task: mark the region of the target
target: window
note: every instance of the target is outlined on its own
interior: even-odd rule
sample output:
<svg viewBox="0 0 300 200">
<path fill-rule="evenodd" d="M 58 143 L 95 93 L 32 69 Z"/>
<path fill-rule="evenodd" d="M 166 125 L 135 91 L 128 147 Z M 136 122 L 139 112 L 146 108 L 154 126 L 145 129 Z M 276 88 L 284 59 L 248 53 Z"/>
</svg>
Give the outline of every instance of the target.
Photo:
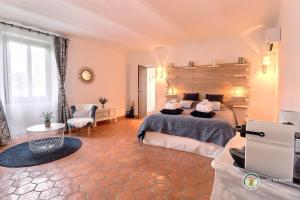
<svg viewBox="0 0 300 200">
<path fill-rule="evenodd" d="M 51 45 L 46 43 L 27 39 L 10 36 L 6 36 L 6 42 L 4 46 L 7 54 L 6 59 L 7 64 L 6 65 L 6 99 L 8 103 L 12 103 L 32 101 L 51 101 L 51 78 L 50 55 Z"/>
<path fill-rule="evenodd" d="M 58 87 L 58 79 L 57 66 L 55 60 L 55 55 L 53 45 L 53 38 L 46 36 L 30 32 L 8 28 L 4 28 L 0 26 L 0 98 L 1 98 L 11 133 L 12 133 L 13 137 L 26 132 L 26 128 L 33 125 L 42 123 L 43 119 L 40 117 L 42 112 L 53 112 L 55 118 L 53 122 L 57 119 Z"/>
</svg>

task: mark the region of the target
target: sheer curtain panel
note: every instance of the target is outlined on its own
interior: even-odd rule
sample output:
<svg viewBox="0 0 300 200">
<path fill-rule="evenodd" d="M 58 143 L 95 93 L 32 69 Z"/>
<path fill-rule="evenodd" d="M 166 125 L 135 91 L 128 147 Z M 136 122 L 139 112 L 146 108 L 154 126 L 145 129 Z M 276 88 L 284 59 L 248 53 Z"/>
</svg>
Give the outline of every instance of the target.
<svg viewBox="0 0 300 200">
<path fill-rule="evenodd" d="M 53 112 L 54 114 L 55 120 L 57 120 L 57 106 L 58 92 L 57 69 L 54 54 L 53 41 L 52 37 L 45 36 L 38 34 L 6 27 L 0 25 L 0 49 L 1 47 L 0 56 L 1 61 L 0 68 L 1 74 L 0 95 L 1 99 L 4 99 L 3 106 L 10 129 L 13 136 L 25 133 L 27 127 L 44 122 L 40 116 L 42 112 Z"/>
</svg>

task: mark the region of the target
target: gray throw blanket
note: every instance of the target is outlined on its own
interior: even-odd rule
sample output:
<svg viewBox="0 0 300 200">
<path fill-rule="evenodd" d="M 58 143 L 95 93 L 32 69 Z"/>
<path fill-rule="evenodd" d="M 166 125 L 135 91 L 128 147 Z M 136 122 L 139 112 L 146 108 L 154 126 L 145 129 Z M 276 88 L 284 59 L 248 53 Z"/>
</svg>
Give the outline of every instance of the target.
<svg viewBox="0 0 300 200">
<path fill-rule="evenodd" d="M 235 130 L 231 126 L 231 125 L 224 120 L 217 119 L 211 118 L 213 119 L 199 118 L 190 116 L 174 115 L 168 115 L 157 113 L 159 114 L 153 114 L 145 118 L 145 119 L 139 130 L 138 134 L 138 138 L 142 140 L 145 137 L 146 131 L 158 132 L 170 135 L 185 137 L 191 138 L 199 141 L 213 143 L 224 147 L 231 138 L 235 136 Z"/>
</svg>

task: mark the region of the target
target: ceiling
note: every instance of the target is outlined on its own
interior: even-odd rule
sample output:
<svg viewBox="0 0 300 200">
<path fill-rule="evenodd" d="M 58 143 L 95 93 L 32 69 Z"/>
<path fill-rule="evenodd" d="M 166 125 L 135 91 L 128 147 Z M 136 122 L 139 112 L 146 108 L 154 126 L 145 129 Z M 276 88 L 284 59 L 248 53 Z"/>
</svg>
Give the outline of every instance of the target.
<svg viewBox="0 0 300 200">
<path fill-rule="evenodd" d="M 131 51 L 149 49 L 150 45 L 161 44 L 173 45 L 185 42 L 203 40 L 209 38 L 216 37 L 238 35 L 250 28 L 258 25 L 273 26 L 277 20 L 277 17 L 280 4 L 280 0 L 0 0 L 0 18 L 14 21 L 28 25 L 65 34 L 69 36 L 77 36 L 91 38 Z"/>
</svg>

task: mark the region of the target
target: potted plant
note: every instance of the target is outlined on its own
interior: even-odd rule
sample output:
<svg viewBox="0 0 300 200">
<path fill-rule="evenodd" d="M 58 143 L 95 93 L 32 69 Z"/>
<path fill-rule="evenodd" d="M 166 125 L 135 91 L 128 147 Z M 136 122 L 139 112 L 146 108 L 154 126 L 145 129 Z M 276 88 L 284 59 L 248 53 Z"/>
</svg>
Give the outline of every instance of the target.
<svg viewBox="0 0 300 200">
<path fill-rule="evenodd" d="M 47 126 L 49 128 L 51 125 L 51 119 L 55 118 L 51 115 L 53 115 L 53 112 L 47 113 L 49 112 L 44 113 L 43 111 L 41 118 L 42 116 L 44 119 L 44 123 L 46 128 Z"/>
<path fill-rule="evenodd" d="M 100 97 L 99 100 L 100 104 L 101 102 L 102 108 L 104 108 L 104 106 L 108 101 L 108 99 L 104 97 Z"/>
</svg>

